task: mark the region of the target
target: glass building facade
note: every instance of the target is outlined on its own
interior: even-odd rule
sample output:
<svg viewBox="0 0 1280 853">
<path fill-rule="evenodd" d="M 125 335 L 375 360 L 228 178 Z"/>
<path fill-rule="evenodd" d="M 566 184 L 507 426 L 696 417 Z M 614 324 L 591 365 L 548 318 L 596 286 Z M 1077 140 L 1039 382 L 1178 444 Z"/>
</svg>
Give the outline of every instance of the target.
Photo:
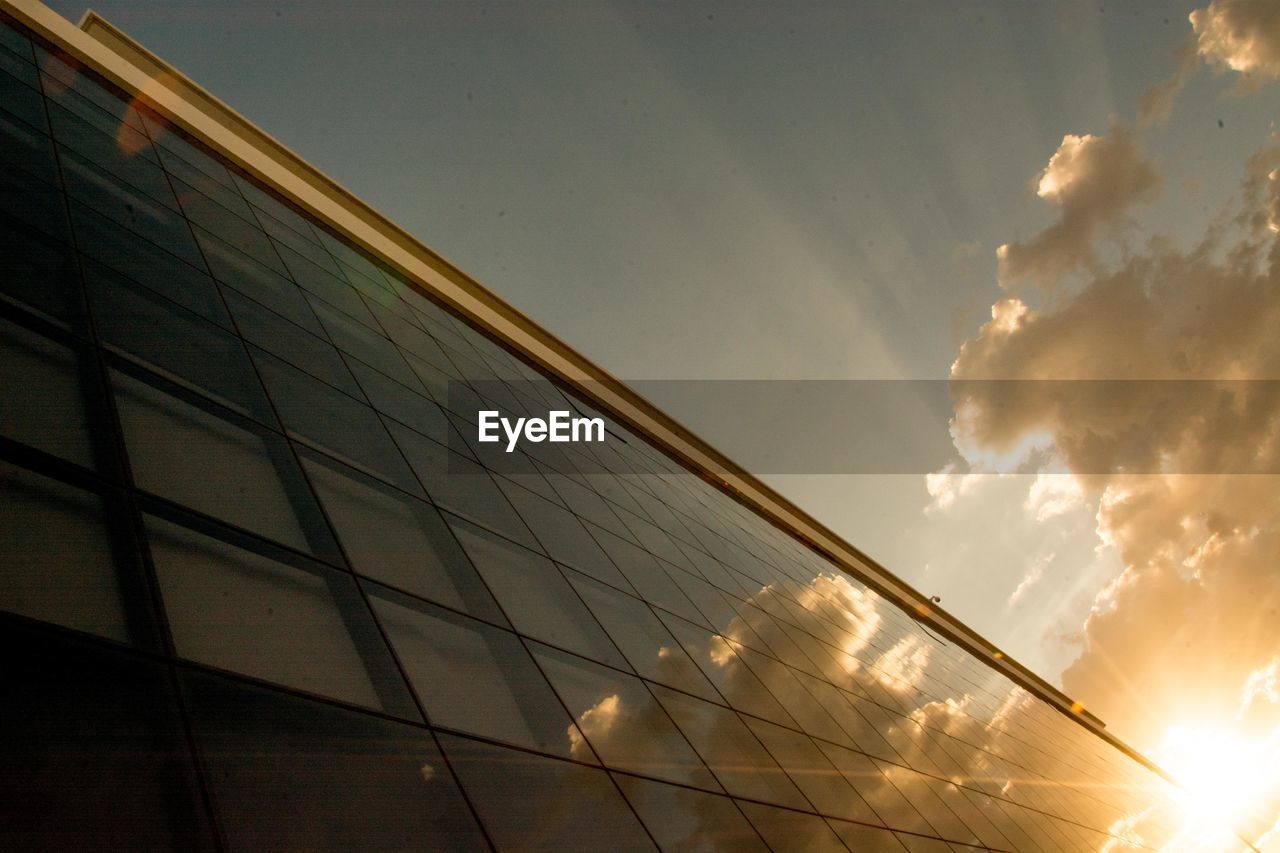
<svg viewBox="0 0 1280 853">
<path fill-rule="evenodd" d="M 35 32 L 6 17 L 0 27 L 0 266 L 0 654 L 4 657 L 0 845 L 7 849 L 443 849 L 1108 850 L 1157 848 L 1178 831 L 1169 783 L 1089 725 L 963 648 L 614 418 L 601 445 L 525 445 L 516 468 L 488 471 L 470 445 L 477 408 L 457 405 L 470 382 L 485 406 L 516 414 L 593 409 L 563 382 L 433 300 L 430 288 L 372 256 Z"/>
</svg>

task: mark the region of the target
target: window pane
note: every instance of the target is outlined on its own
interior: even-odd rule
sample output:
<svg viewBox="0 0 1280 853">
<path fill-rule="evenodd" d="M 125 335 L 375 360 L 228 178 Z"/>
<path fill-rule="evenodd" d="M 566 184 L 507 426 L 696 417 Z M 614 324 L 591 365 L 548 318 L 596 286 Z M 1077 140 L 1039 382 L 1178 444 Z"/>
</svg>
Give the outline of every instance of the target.
<svg viewBox="0 0 1280 853">
<path fill-rule="evenodd" d="M 354 358 L 350 358 L 348 364 L 371 404 L 382 413 L 443 444 L 449 443 L 452 430 L 450 422 L 442 409 L 432 401 L 421 395 L 421 386 L 415 382 L 414 389 L 408 387 Z"/>
<path fill-rule="evenodd" d="M 742 803 L 741 807 L 765 840 L 775 849 L 791 849 L 835 853 L 842 853 L 847 849 L 829 825 L 820 817 L 753 803 Z"/>
<path fill-rule="evenodd" d="M 797 808 L 809 808 L 808 802 L 733 711 L 655 685 L 653 690 L 678 725 L 730 794 Z"/>
<path fill-rule="evenodd" d="M 103 498 L 0 461 L 0 546 L 0 609 L 126 642 L 131 638 L 107 525 Z"/>
<path fill-rule="evenodd" d="M 288 564 L 150 515 L 145 518 L 152 557 L 177 653 L 184 658 L 334 698 L 403 715 L 416 716 L 350 575 L 315 565 Z"/>
<path fill-rule="evenodd" d="M 15 168 L 4 163 L 0 171 L 0 210 L 20 213 L 22 223 L 64 242 L 71 242 L 64 198 L 56 183 L 32 174 L 27 168 Z M 32 169 L 38 168 L 40 152 L 36 143 L 47 144 L 47 137 L 24 129 L 20 141 L 25 148 L 14 155 L 15 159 L 27 157 L 23 165 Z M 0 117 L 0 134 L 7 136 L 6 143 L 12 142 L 16 134 L 12 131 L 18 125 Z"/>
<path fill-rule="evenodd" d="M 578 569 L 616 587 L 628 588 L 629 584 L 595 541 L 579 519 L 571 512 L 520 487 L 507 484 L 504 489 L 515 508 L 533 532 L 548 554 L 558 561 Z"/>
<path fill-rule="evenodd" d="M 748 721 L 751 729 L 820 813 L 863 822 L 877 822 L 876 814 L 836 769 L 812 740 L 800 733 L 754 719 Z"/>
<path fill-rule="evenodd" d="M 714 701 L 723 701 L 713 687 L 662 623 L 643 602 L 583 576 L 573 576 L 570 580 L 585 602 L 638 673 L 645 677 Z"/>
<path fill-rule="evenodd" d="M 72 158 L 93 165 L 169 208 L 177 209 L 177 203 L 167 178 L 154 158 L 148 139 L 132 131 L 119 130 L 114 134 L 105 133 L 57 103 L 49 104 L 49 114 L 54 137 L 65 149 L 75 153 Z"/>
<path fill-rule="evenodd" d="M 280 417 L 289 432 L 309 441 L 333 455 L 407 491 L 421 493 L 421 487 L 388 434 L 374 410 L 311 376 L 259 350 L 252 353 Z"/>
<path fill-rule="evenodd" d="M 224 242 L 203 231 L 196 230 L 197 239 L 215 277 L 219 280 L 311 332 L 320 335 L 324 333 L 310 306 L 294 283 Z"/>
<path fill-rule="evenodd" d="M 448 735 L 440 735 L 441 744 L 498 850 L 654 850 L 653 844 L 604 771 L 506 749 Z"/>
<path fill-rule="evenodd" d="M 0 396 L 0 434 L 86 467 L 94 467 L 93 429 L 104 429 L 100 419 L 91 415 L 86 402 L 84 357 L 72 349 L 0 318 L 0 387 L 5 391 Z"/>
<path fill-rule="evenodd" d="M 302 451 L 305 468 L 352 567 L 361 574 L 400 589 L 498 623 L 505 623 L 505 619 L 436 508 L 319 454 Z"/>
<path fill-rule="evenodd" d="M 44 131 L 43 109 L 40 105 L 38 96 L 20 84 L 14 84 L 8 88 L 16 88 L 22 99 L 5 102 L 5 108 L 18 109 L 28 93 L 37 99 L 34 110 L 21 109 L 22 122 L 0 111 L 0 158 L 7 164 L 18 168 L 53 187 L 58 185 L 57 169 L 52 142 Z M 15 212 L 23 208 L 5 208 L 9 212 Z M 0 74 L 0 80 L 13 79 Z"/>
<path fill-rule="evenodd" d="M 607 766 L 717 791 L 721 788 L 642 681 L 575 656 L 536 644 L 533 654 L 575 720 L 582 735 Z M 572 757 L 585 760 L 584 743 L 575 742 Z"/>
<path fill-rule="evenodd" d="M 544 557 L 463 522 L 451 522 L 463 546 L 516 629 L 526 635 L 623 669 L 628 665 L 553 563 Z"/>
<path fill-rule="evenodd" d="M 730 798 L 691 789 L 615 774 L 615 780 L 662 849 L 708 853 L 725 850 L 764 851 L 768 849 Z"/>
<path fill-rule="evenodd" d="M 241 413 L 267 424 L 275 424 L 276 420 L 243 345 L 238 338 L 167 300 L 140 287 L 90 262 L 86 267 L 86 283 L 97 330 L 103 343 L 130 354 Z"/>
<path fill-rule="evenodd" d="M 115 394 L 135 482 L 144 489 L 298 549 L 326 556 L 335 550 L 320 521 L 318 512 L 283 438 L 237 418 L 213 404 L 199 405 L 157 385 L 113 370 Z"/>
<path fill-rule="evenodd" d="M 210 199 L 202 193 L 174 178 L 174 184 L 187 217 L 194 223 L 236 249 L 283 275 L 285 270 L 266 235 L 255 223 L 249 222 Z"/>
<path fill-rule="evenodd" d="M 0 291 L 7 298 L 64 327 L 81 332 L 85 327 L 84 299 L 73 252 L 66 246 L 0 219 Z"/>
<path fill-rule="evenodd" d="M 228 850 L 312 850 L 483 849 L 484 841 L 428 731 L 209 675 L 191 673 L 183 676 L 183 689 L 192 716 L 194 732 Z"/>
<path fill-rule="evenodd" d="M 112 220 L 119 223 L 157 246 L 162 247 L 190 264 L 200 266 L 203 262 L 186 221 L 179 213 L 153 200 L 142 192 L 124 184 L 74 154 L 64 151 L 62 155 L 63 171 L 69 195 Z"/>
<path fill-rule="evenodd" d="M 230 327 L 230 320 L 210 277 L 200 268 L 194 267 L 122 228 L 109 219 L 81 205 L 72 203 L 72 214 L 79 246 L 83 252 L 135 281 L 208 319 L 225 327 Z"/>
<path fill-rule="evenodd" d="M 583 740 L 516 635 L 389 591 L 369 587 L 372 604 L 433 725 L 471 732 L 548 753 L 569 756 L 573 744 Z M 596 761 L 589 749 L 573 757 L 592 763 Z"/>
<path fill-rule="evenodd" d="M 456 514 L 530 547 L 537 547 L 537 543 L 485 469 L 441 444 L 393 422 L 388 422 L 388 428 L 421 482 L 434 502 Z"/>
<path fill-rule="evenodd" d="M 0 662 L 5 680 L 5 699 L 0 704 L 0 754 L 4 755 L 4 771 L 0 776 L 0 848 L 7 850 L 213 850 L 168 672 L 161 667 L 37 631 L 7 626 L 0 627 Z"/>
<path fill-rule="evenodd" d="M 319 303 L 316 307 L 317 314 L 328 332 L 330 338 L 338 348 L 404 385 L 413 388 L 420 388 L 420 383 L 398 350 L 391 341 L 368 328 L 348 318 L 340 312 Z"/>
<path fill-rule="evenodd" d="M 224 296 L 241 334 L 244 338 L 276 356 L 357 398 L 361 397 L 361 391 L 339 353 L 331 344 L 229 287 L 224 289 Z"/>
</svg>

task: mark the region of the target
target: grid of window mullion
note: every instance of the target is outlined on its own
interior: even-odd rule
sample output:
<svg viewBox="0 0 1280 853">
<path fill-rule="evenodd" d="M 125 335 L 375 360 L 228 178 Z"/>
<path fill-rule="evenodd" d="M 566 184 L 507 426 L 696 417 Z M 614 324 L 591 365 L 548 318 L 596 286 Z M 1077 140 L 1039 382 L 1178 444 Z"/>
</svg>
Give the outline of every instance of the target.
<svg viewBox="0 0 1280 853">
<path fill-rule="evenodd" d="M 384 628 L 374 612 L 365 590 L 362 584 L 356 583 L 355 586 L 363 607 L 363 613 L 376 629 L 386 652 L 390 657 L 403 684 L 409 693 L 419 714 L 423 715 L 422 720 L 427 720 L 425 709 L 412 691 L 408 677 L 403 665 L 396 653 Z M 284 436 L 285 441 L 290 449 L 294 464 L 309 488 L 316 507 L 328 526 L 335 545 L 339 550 L 342 568 L 351 571 L 351 562 L 343 548 L 340 538 L 333 533 L 334 526 L 328 515 L 323 503 L 320 499 L 300 458 L 297 451 L 288 437 Z M 433 730 L 431 730 L 431 736 L 432 742 L 443 758 L 445 762 L 455 786 L 459 789 L 473 817 L 488 843 L 492 846 L 492 842 L 472 802 L 462 786 L 461 782 L 448 759 L 447 755 L 443 750 Z M 267 398 L 277 419 L 280 423 L 279 412 L 275 410 L 275 403 L 268 393 Z M 191 740 L 193 751 L 195 747 L 194 734 L 188 721 L 187 728 L 188 736 Z M 250 359 L 252 365 L 259 382 L 265 387 L 256 364 Z M 387 713 L 387 717 L 401 723 L 407 722 L 402 718 Z M 313 700 L 320 698 L 312 694 L 299 694 Z M 351 614 L 347 614 L 344 609 L 339 609 L 344 619 L 349 618 Z M 170 653 L 173 654 L 172 636 L 168 640 Z M 233 324 L 235 324 L 234 314 L 230 310 L 226 304 Z M 271 684 L 277 689 L 288 689 L 276 684 Z M 235 674 L 240 678 L 247 678 L 242 674 Z M 154 567 L 151 572 L 154 583 Z M 238 325 L 235 331 L 239 334 Z M 139 517 L 135 510 L 135 518 Z M 312 554 L 306 556 L 314 558 Z M 158 586 L 155 594 L 158 595 Z M 184 707 L 184 714 L 187 713 Z M 208 793 L 206 789 L 206 798 Z"/>
<path fill-rule="evenodd" d="M 217 813 L 195 743 L 189 712 L 182 701 L 173 664 L 175 653 L 172 634 L 162 602 L 158 579 L 147 548 L 142 545 L 145 539 L 138 503 L 131 487 L 132 477 L 106 363 L 103 357 L 92 311 L 86 311 L 86 326 L 91 342 L 99 396 L 112 426 L 109 439 L 114 451 L 114 463 L 106 470 L 122 479 L 126 487 L 118 492 L 127 523 L 113 526 L 112 536 L 117 550 L 116 558 L 140 567 L 147 592 L 142 607 L 147 610 L 146 619 L 159 635 L 165 668 L 175 699 L 194 770 L 203 809 L 217 849 L 223 846 Z M 87 307 L 82 259 L 75 231 L 72 227 L 69 231 L 81 293 Z M 54 146 L 58 176 L 64 185 L 60 189 L 64 207 L 69 204 L 65 189 L 61 161 Z M 129 652 L 141 654 L 140 647 Z M 46 115 L 49 106 L 45 100 Z M 0 20 L 0 26 L 8 22 Z"/>
<path fill-rule="evenodd" d="M 455 369 L 461 368 L 464 373 L 468 370 L 467 360 L 474 359 L 479 363 L 475 366 L 483 366 L 499 378 L 506 367 L 500 364 L 495 366 L 492 362 L 497 357 L 491 350 L 496 349 L 498 353 L 506 353 L 501 348 L 463 323 L 445 313 L 437 306 L 428 301 L 429 308 L 427 312 L 415 307 L 414 312 L 421 321 L 419 325 L 425 326 L 427 334 L 431 334 L 433 326 L 444 330 L 446 338 L 456 337 L 456 342 L 463 342 L 471 344 L 470 348 L 474 355 L 467 355 L 461 352 L 456 353 L 462 360 L 461 364 L 452 364 Z M 1059 721 L 1055 716 L 1051 715 L 1045 719 L 1048 728 L 1042 731 L 1027 730 L 1025 735 L 1020 731 L 1002 731 L 1002 736 L 1010 739 L 1010 745 L 1017 744 L 1021 747 L 1027 749 L 1051 762 L 1044 767 L 1051 771 L 1055 768 L 1071 768 L 1079 772 L 1081 780 L 1106 769 L 1105 765 L 1111 757 L 1093 744 L 1089 744 L 1091 748 L 1087 756 L 1082 756 L 1079 764 L 1074 760 L 1064 760 L 1061 753 L 1055 754 L 1048 751 L 1042 739 L 1046 737 L 1052 738 L 1059 733 L 1065 733 L 1069 730 L 1063 727 L 1070 724 L 1064 721 Z M 940 680 L 932 673 L 928 673 L 928 683 L 934 686 L 919 694 L 927 698 L 932 698 L 936 700 L 938 696 L 949 692 L 953 689 L 958 692 L 968 693 L 970 687 L 979 687 L 979 692 L 985 694 L 985 690 L 970 674 L 967 667 L 947 667 L 945 680 Z M 642 480 L 637 480 L 632 487 L 643 491 L 633 493 L 633 497 L 640 497 L 644 500 L 657 500 L 657 506 L 645 506 L 645 513 L 660 531 L 665 531 L 670 535 L 677 535 L 662 518 L 654 515 L 654 511 L 660 506 L 666 512 L 678 512 L 672 517 L 678 523 L 689 527 L 689 533 L 696 535 L 696 528 L 689 526 L 683 512 L 671 505 L 671 498 L 669 494 L 665 500 L 661 493 L 652 491 Z M 1055 783 L 1061 785 L 1061 789 L 1051 792 L 1055 811 L 1078 813 L 1078 809 L 1085 808 L 1076 798 L 1080 797 L 1101 802 L 1097 797 L 1088 791 L 1079 789 L 1074 785 Z M 802 624 L 796 624 L 803 621 L 779 603 L 779 607 L 784 613 L 766 607 L 764 611 L 768 618 L 778 620 L 779 624 L 771 630 L 781 631 L 784 635 L 789 627 L 803 632 L 805 636 L 813 638 L 821 645 L 832 646 L 831 639 L 817 635 Z M 323 503 L 319 501 L 316 491 L 299 459 L 297 451 L 289 437 L 285 436 L 286 445 L 290 448 L 294 464 L 298 466 L 316 504 L 330 529 L 334 527 L 324 508 Z M 108 378 L 106 374 L 108 361 L 95 354 L 95 361 L 97 365 L 98 380 L 102 387 L 115 421 L 118 425 L 120 419 L 115 413 L 115 406 Z M 941 730 L 931 730 L 935 733 L 930 735 L 931 727 L 927 725 L 921 729 L 921 735 L 924 739 L 924 745 L 917 745 L 925 755 L 930 751 L 945 750 L 934 738 L 938 736 L 952 737 Z M 128 455 L 123 443 L 123 434 L 117 427 L 114 439 L 116 454 L 125 471 L 128 472 Z M 377 301 L 359 290 L 352 282 L 346 282 L 358 299 L 367 306 L 375 322 L 379 322 L 377 311 L 373 308 Z M 350 278 L 341 259 L 336 256 L 325 243 L 324 238 L 313 242 L 320 250 L 326 252 L 333 261 L 336 267 L 345 277 Z M 718 586 L 715 581 L 708 579 L 708 582 L 715 586 L 724 594 L 729 596 L 735 601 L 740 602 L 739 607 L 754 607 L 757 602 L 741 599 L 742 591 L 730 591 Z M 133 522 L 135 536 L 140 536 L 140 518 L 136 504 L 132 497 L 132 489 L 127 489 L 126 493 L 130 506 L 130 511 Z M 999 753 L 991 751 L 990 746 L 974 744 L 966 744 L 971 747 L 988 753 L 999 758 L 1003 762 L 1010 762 L 1007 750 L 1003 750 Z M 787 667 L 792 666 L 784 660 L 777 660 L 781 656 L 787 656 L 794 653 L 790 652 L 786 653 L 776 652 L 771 648 L 761 649 L 762 653 Z M 89 326 L 88 334 L 96 345 L 94 352 L 98 353 L 97 346 L 101 346 L 93 317 L 91 312 L 88 319 Z M 259 210 L 245 195 L 238 182 L 237 187 L 245 201 L 248 208 L 257 219 Z M 147 566 L 148 578 L 153 587 L 152 591 L 158 601 L 158 591 L 155 587 L 154 567 Z M 447 359 L 452 359 L 451 353 L 455 352 L 453 348 L 456 344 L 448 345 L 441 342 L 443 347 L 443 353 Z M 386 329 L 381 329 L 380 334 L 397 350 L 401 349 L 400 345 L 387 337 Z M 343 552 L 340 558 L 343 568 L 350 572 L 350 561 Z M 56 156 L 60 165 L 63 155 L 60 142 L 55 148 Z M 881 704 L 882 708 L 891 714 L 902 715 L 901 711 L 895 708 L 888 708 Z M 788 638 L 789 642 L 803 654 L 809 657 L 803 647 L 795 645 L 795 639 Z M 391 647 L 380 624 L 374 614 L 375 624 L 379 624 L 379 631 L 383 631 L 383 640 L 391 650 Z M 1027 767 L 1025 769 L 1048 781 L 1048 777 L 1042 775 L 1040 771 Z M 966 708 L 963 713 L 980 726 L 982 720 L 972 717 Z M 257 364 L 251 361 L 255 374 L 263 385 Z M 1027 722 L 1020 717 L 1016 722 L 1020 728 L 1026 728 Z M 734 571 L 738 571 L 732 568 L 734 564 L 740 562 L 735 558 L 726 558 L 731 561 L 727 565 Z M 744 512 L 735 505 L 731 504 L 734 516 Z M 904 620 L 899 623 L 903 629 L 910 630 L 911 625 Z M 165 625 L 165 632 L 167 641 L 171 647 L 172 639 Z M 275 402 L 268 393 L 267 399 L 275 412 Z M 826 617 L 814 613 L 813 609 L 805 608 L 809 613 L 821 619 Z M 930 648 L 934 654 L 938 654 L 938 649 L 930 644 L 925 647 Z M 372 610 L 366 597 L 363 602 L 371 614 Z M 701 550 L 704 543 L 689 542 L 690 545 L 695 545 Z M 397 659 L 397 665 L 400 669 L 402 678 L 404 677 L 403 668 Z M 677 474 L 688 474 L 677 467 L 674 469 Z M 645 605 L 652 608 L 656 606 L 640 598 Z M 868 667 L 874 669 L 874 662 L 864 661 Z M 1029 756 L 1034 763 L 1039 764 L 1040 758 Z M 659 467 L 669 467 L 673 464 L 668 460 L 664 460 L 665 465 Z M 625 594 L 635 597 L 630 590 L 620 590 Z M 1035 699 L 1035 707 L 1039 710 L 1042 703 Z M 586 526 L 589 535 L 594 536 L 591 526 Z M 1059 820 L 1063 820 L 1069 823 L 1074 823 L 1071 819 L 1060 817 Z M 751 522 L 757 525 L 761 523 L 759 519 L 753 518 Z M 776 535 L 772 528 L 766 528 L 771 536 Z M 753 537 L 750 532 L 743 530 L 742 535 Z M 226 525 L 224 521 L 217 523 L 234 529 L 234 525 Z M 126 473 L 126 481 L 131 483 L 132 479 L 130 475 Z M 384 310 L 391 310 L 382 305 L 378 303 L 378 308 Z M 719 556 L 712 554 L 708 558 L 719 560 Z M 880 704 L 874 697 L 863 701 L 870 701 Z M 163 172 L 167 179 L 170 173 L 167 168 Z M 993 704 L 997 698 L 997 694 L 992 694 Z M 81 287 L 83 291 L 83 273 L 81 273 Z M 361 589 L 361 595 L 364 596 L 363 585 L 358 585 Z M 73 231 L 71 237 L 76 242 L 77 238 Z M 557 568 L 564 577 L 564 568 Z M 896 611 L 896 606 L 889 605 L 891 610 Z M 306 555 L 310 559 L 315 559 L 315 555 Z M 1016 761 L 1011 764 L 1016 767 L 1020 766 Z M 963 817 L 957 814 L 957 818 L 963 822 Z M 68 204 L 64 195 L 63 206 Z M 441 325 L 442 320 L 450 326 Z M 961 739 L 957 738 L 958 742 L 967 743 Z M 339 540 L 338 549 L 343 548 Z M 657 563 L 657 567 L 661 567 L 663 563 Z M 815 736 L 811 733 L 803 732 L 810 736 Z M 268 241 L 275 247 L 274 241 Z M 351 274 L 360 274 L 353 270 Z M 467 336 L 476 336 L 469 340 Z M 877 646 L 868 646 L 868 650 Z M 983 792 L 982 796 L 991 796 Z M 734 542 L 733 547 L 740 547 Z M 600 497 L 607 502 L 608 498 Z M 905 633 L 898 636 L 909 636 Z M 404 303 L 412 307 L 412 303 Z M 733 578 L 737 576 L 731 575 L 727 577 Z M 827 680 L 825 676 L 821 676 L 823 680 Z M 712 539 L 713 547 L 716 540 Z M 234 325 L 234 315 L 231 321 Z M 727 553 L 733 553 L 731 548 Z M 575 594 L 580 595 L 575 588 Z M 913 684 L 913 689 L 919 689 Z M 396 654 L 392 648 L 392 655 Z M 644 477 L 643 473 L 637 476 Z M 1080 822 L 1079 826 L 1086 825 Z M 701 488 L 707 488 L 703 484 Z M 882 603 L 888 605 L 888 601 Z M 900 616 L 900 612 L 894 615 Z M 950 806 L 944 801 L 944 805 Z M 240 333 L 237 326 L 236 331 Z M 176 189 L 171 186 L 171 190 Z M 251 536 L 255 534 L 245 534 Z M 392 442 L 398 447 L 397 443 Z M 723 499 L 722 495 L 718 496 Z"/>
</svg>

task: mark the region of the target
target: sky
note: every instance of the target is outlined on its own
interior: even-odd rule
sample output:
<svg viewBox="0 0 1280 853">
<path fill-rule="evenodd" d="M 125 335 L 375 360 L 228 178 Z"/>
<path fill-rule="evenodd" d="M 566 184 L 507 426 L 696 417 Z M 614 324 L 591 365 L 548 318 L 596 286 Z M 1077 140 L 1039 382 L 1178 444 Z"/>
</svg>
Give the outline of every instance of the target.
<svg viewBox="0 0 1280 853">
<path fill-rule="evenodd" d="M 103 0 L 93 8 L 578 350 L 622 379 L 1273 379 L 1280 370 L 1280 280 L 1274 238 L 1280 215 L 1274 123 L 1280 101 L 1280 8 L 1259 0 L 1165 2 L 938 0 L 934 2 L 444 2 L 396 0 L 207 3 Z M 1206 408 L 1152 381 L 1121 408 L 1084 398 L 1069 405 L 1004 405 L 979 387 L 956 405 L 950 466 L 888 475 L 769 474 L 765 479 L 823 522 L 1088 707 L 1139 748 L 1156 750 L 1173 726 L 1230 725 L 1280 743 L 1280 493 L 1273 472 L 1280 402 L 1253 385 Z M 54 9 L 78 21 L 83 1 L 51 0 Z M 698 431 L 697 410 L 669 409 Z M 1186 467 L 1247 473 L 1184 475 Z"/>
</svg>

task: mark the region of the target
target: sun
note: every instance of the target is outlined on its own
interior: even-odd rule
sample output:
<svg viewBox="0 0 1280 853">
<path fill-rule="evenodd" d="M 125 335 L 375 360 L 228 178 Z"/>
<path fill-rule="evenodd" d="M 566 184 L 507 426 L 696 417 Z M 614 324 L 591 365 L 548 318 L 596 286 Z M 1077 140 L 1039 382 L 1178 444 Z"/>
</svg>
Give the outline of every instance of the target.
<svg viewBox="0 0 1280 853">
<path fill-rule="evenodd" d="M 1200 725 L 1170 726 L 1154 755 L 1156 762 L 1172 775 L 1179 786 L 1176 796 L 1182 820 L 1179 836 L 1165 850 L 1223 850 L 1241 846 L 1236 834 L 1246 818 L 1280 790 L 1280 745 L 1274 737 L 1263 740 L 1251 738 L 1228 726 Z"/>
</svg>

